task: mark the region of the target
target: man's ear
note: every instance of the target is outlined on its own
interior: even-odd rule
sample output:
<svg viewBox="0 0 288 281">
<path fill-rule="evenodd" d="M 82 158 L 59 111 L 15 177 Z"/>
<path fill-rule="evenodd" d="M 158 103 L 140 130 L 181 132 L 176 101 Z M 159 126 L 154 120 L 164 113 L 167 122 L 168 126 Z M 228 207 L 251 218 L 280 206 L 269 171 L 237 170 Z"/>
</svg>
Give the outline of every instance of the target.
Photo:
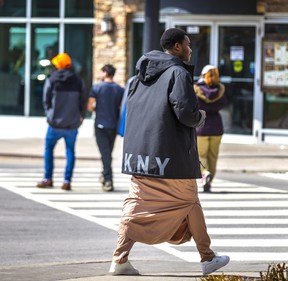
<svg viewBox="0 0 288 281">
<path fill-rule="evenodd" d="M 174 49 L 177 51 L 179 51 L 181 47 L 181 44 L 177 42 L 176 42 L 174 46 Z"/>
</svg>

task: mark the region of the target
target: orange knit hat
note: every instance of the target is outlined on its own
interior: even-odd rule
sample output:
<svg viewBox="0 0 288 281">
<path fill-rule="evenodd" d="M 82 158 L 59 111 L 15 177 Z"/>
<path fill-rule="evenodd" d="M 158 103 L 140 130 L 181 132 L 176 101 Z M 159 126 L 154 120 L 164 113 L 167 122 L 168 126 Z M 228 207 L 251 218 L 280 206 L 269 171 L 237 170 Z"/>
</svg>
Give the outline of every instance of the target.
<svg viewBox="0 0 288 281">
<path fill-rule="evenodd" d="M 71 58 L 70 57 L 67 53 L 61 53 L 63 54 L 59 54 L 53 58 L 52 59 L 51 61 L 54 66 L 59 69 L 62 69 L 71 68 L 72 62 Z"/>
</svg>

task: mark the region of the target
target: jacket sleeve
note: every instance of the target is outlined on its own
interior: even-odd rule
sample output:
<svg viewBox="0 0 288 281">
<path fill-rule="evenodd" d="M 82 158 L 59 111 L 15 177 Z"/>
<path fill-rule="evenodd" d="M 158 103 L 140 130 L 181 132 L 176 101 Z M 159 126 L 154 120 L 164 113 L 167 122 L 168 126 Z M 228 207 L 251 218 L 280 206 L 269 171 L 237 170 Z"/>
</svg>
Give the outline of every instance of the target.
<svg viewBox="0 0 288 281">
<path fill-rule="evenodd" d="M 86 93 L 86 89 L 85 84 L 82 78 L 80 81 L 81 85 L 80 88 L 81 86 L 80 95 L 80 99 L 79 103 L 80 107 L 80 114 L 83 119 L 84 119 L 86 114 L 87 108 L 87 103 L 88 97 Z"/>
<path fill-rule="evenodd" d="M 44 84 L 43 91 L 43 96 L 42 101 L 43 107 L 46 113 L 52 106 L 52 94 L 51 83 L 49 78 L 47 78 Z"/>
<path fill-rule="evenodd" d="M 202 114 L 200 113 L 196 96 L 193 86 L 193 81 L 191 75 L 187 71 L 183 71 L 175 77 L 175 81 L 171 91 L 169 95 L 169 100 L 172 106 L 172 108 L 179 122 L 187 126 L 196 128 L 201 120 Z"/>
</svg>

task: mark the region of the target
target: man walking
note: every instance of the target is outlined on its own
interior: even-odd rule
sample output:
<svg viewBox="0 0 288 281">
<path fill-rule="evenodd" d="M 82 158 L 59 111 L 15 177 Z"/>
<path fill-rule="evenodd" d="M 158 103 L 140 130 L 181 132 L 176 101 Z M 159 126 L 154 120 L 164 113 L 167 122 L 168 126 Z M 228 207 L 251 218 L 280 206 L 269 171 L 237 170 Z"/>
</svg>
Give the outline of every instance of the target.
<svg viewBox="0 0 288 281">
<path fill-rule="evenodd" d="M 124 91 L 125 90 L 113 81 L 116 70 L 114 66 L 110 64 L 106 64 L 101 68 L 103 76 L 102 78 L 102 82 L 94 84 L 91 89 L 88 102 L 88 110 L 92 112 L 95 110 L 96 114 L 95 121 L 95 130 L 96 142 L 100 151 L 103 169 L 99 179 L 102 184 L 103 191 L 113 191 L 114 187 L 113 184 L 112 161 L 112 155 L 114 144 L 116 138 L 119 119 L 120 107 Z"/>
<path fill-rule="evenodd" d="M 53 154 L 55 146 L 60 138 L 64 138 L 66 147 L 66 164 L 64 180 L 62 187 L 63 190 L 71 190 L 71 182 L 75 161 L 75 144 L 79 126 L 82 124 L 86 111 L 87 97 L 85 91 L 84 81 L 75 74 L 72 70 L 72 61 L 70 57 L 67 53 L 61 53 L 52 59 L 52 64 L 58 69 L 52 73 L 50 77 L 46 79 L 43 92 L 43 105 L 47 115 L 48 129 L 46 134 L 45 145 L 44 164 L 45 162 L 45 172 L 43 180 L 37 183 L 37 187 L 42 188 L 53 186 L 54 155 Z"/>
<path fill-rule="evenodd" d="M 229 256 L 217 256 L 210 248 L 210 238 L 207 232 L 205 221 L 198 195 L 196 179 L 201 177 L 200 166 L 197 148 L 195 128 L 204 125 L 206 115 L 204 111 L 199 110 L 195 93 L 193 89 L 193 68 L 188 64 L 192 52 L 188 35 L 181 29 L 172 28 L 165 31 L 162 36 L 160 42 L 164 52 L 158 51 L 152 51 L 142 56 L 136 64 L 137 75 L 130 86 L 127 99 L 127 111 L 123 155 L 122 172 L 132 175 L 129 196 L 125 199 L 118 232 L 118 239 L 109 272 L 113 275 L 136 275 L 140 273 L 133 267 L 128 260 L 129 253 L 136 241 L 148 244 L 156 244 L 166 242 L 180 244 L 188 241 L 193 237 L 200 255 L 202 271 L 204 275 L 211 273 L 229 263 Z"/>
</svg>

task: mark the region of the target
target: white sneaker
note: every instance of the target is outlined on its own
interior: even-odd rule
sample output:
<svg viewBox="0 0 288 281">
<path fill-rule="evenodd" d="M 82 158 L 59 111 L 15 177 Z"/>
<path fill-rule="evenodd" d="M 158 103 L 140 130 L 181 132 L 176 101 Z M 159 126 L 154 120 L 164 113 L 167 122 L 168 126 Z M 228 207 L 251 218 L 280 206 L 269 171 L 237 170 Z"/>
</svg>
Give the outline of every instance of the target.
<svg viewBox="0 0 288 281">
<path fill-rule="evenodd" d="M 222 255 L 224 256 L 216 256 L 210 261 L 201 262 L 201 266 L 203 275 L 206 275 L 211 273 L 219 269 L 228 264 L 230 260 L 229 256 Z"/>
<path fill-rule="evenodd" d="M 139 275 L 139 271 L 132 266 L 128 260 L 127 262 L 122 264 L 116 263 L 112 261 L 109 271 L 110 274 L 113 275 Z"/>
</svg>

